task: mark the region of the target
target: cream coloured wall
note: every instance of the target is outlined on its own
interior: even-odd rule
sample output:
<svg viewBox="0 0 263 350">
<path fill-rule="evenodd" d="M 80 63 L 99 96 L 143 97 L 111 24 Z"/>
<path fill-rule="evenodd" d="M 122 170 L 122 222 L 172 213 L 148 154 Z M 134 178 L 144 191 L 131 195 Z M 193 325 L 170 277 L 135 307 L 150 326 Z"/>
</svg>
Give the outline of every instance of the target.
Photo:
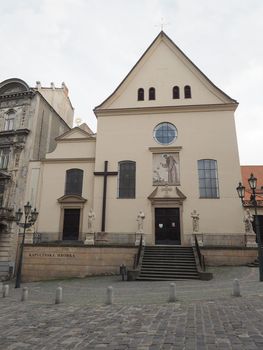
<svg viewBox="0 0 263 350">
<path fill-rule="evenodd" d="M 200 232 L 207 233 L 220 233 L 239 234 L 244 232 L 242 220 L 242 209 L 235 190 L 237 183 L 241 178 L 236 138 L 233 112 L 221 111 L 208 112 L 170 113 L 165 115 L 156 113 L 149 115 L 142 114 L 134 115 L 107 116 L 98 118 L 98 130 L 96 152 L 96 171 L 102 171 L 104 160 L 109 160 L 109 171 L 117 170 L 119 160 L 131 160 L 136 161 L 136 199 L 117 199 L 117 177 L 110 177 L 108 181 L 106 230 L 110 232 L 134 232 L 137 228 L 136 218 L 140 209 L 146 213 L 145 226 L 145 232 L 149 235 L 148 242 L 154 243 L 154 226 L 153 209 L 151 203 L 147 198 L 155 188 L 152 184 L 152 159 L 153 155 L 148 147 L 161 147 L 153 138 L 153 129 L 159 123 L 164 121 L 173 123 L 178 129 L 178 139 L 169 147 L 181 146 L 180 157 L 180 169 L 181 185 L 177 187 L 182 191 L 187 198 L 183 203 L 182 212 L 182 235 L 190 234 L 192 230 L 192 222 L 190 214 L 194 208 L 200 213 Z M 198 182 L 197 159 L 217 159 L 218 168 L 220 199 L 200 199 Z M 101 214 L 102 188 L 102 179 L 95 178 L 94 195 L 94 207 L 98 218 Z M 101 229 L 99 223 L 97 229 Z"/>
<path fill-rule="evenodd" d="M 68 158 L 92 158 L 95 156 L 95 152 L 96 142 L 95 140 L 84 139 L 82 140 L 77 140 L 74 142 L 59 142 L 54 152 L 46 154 L 46 159 L 49 160 L 59 158 L 63 159 Z"/>
<path fill-rule="evenodd" d="M 110 109 L 119 108 L 170 106 L 176 106 L 202 104 L 221 104 L 231 100 L 223 94 L 210 83 L 207 80 L 185 57 L 185 56 L 166 39 L 160 37 L 138 64 L 115 94 L 105 103 L 102 108 Z M 175 85 L 180 87 L 180 99 L 172 100 L 172 89 Z M 184 85 L 190 85 L 192 92 L 192 99 L 184 99 Z M 148 101 L 148 89 L 153 86 L 156 90 L 156 100 Z M 138 88 L 144 88 L 145 92 L 145 101 L 137 101 L 137 92 Z"/>
<path fill-rule="evenodd" d="M 57 200 L 65 194 L 65 187 L 66 173 L 67 169 L 76 168 L 84 170 L 83 179 L 83 185 L 82 196 L 88 201 L 84 204 L 83 215 L 82 233 L 87 232 L 87 217 L 88 211 L 92 206 L 93 190 L 92 179 L 93 181 L 94 162 L 79 162 L 75 162 L 47 163 L 43 164 L 42 173 L 42 187 L 39 211 L 40 213 L 38 221 L 38 232 L 51 233 L 55 235 L 61 232 L 60 222 L 61 210 L 61 206 Z"/>
<path fill-rule="evenodd" d="M 80 239 L 84 239 L 84 235 L 87 230 L 87 216 L 88 212 L 93 205 L 93 180 L 95 148 L 95 144 L 94 140 L 90 141 L 82 135 L 82 139 L 74 137 L 79 132 L 75 129 L 66 133 L 73 135 L 72 140 L 67 137 L 63 140 L 63 136 L 58 142 L 57 147 L 54 152 L 48 154 L 46 159 L 41 162 L 30 162 L 29 174 L 26 193 L 29 200 L 34 196 L 34 200 L 39 211 L 39 216 L 36 225 L 36 230 L 40 233 L 48 235 L 49 240 L 56 240 L 61 238 L 61 233 L 63 226 L 62 214 L 63 214 L 62 204 L 58 202 L 58 199 L 65 195 L 66 170 L 74 168 L 82 169 L 84 171 L 83 178 L 82 197 L 87 200 L 83 205 L 80 227 Z"/>
</svg>

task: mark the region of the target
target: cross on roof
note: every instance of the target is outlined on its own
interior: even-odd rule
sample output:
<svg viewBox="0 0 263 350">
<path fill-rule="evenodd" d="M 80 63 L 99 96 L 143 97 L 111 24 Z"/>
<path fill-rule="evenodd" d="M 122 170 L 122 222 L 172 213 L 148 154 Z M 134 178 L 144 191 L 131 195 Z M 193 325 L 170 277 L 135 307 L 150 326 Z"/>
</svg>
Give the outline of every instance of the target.
<svg viewBox="0 0 263 350">
<path fill-rule="evenodd" d="M 161 23 L 154 26 L 158 27 L 156 26 L 160 27 L 159 26 L 161 27 L 161 31 L 163 31 L 163 27 L 170 24 L 171 23 L 167 22 L 165 24 L 165 21 L 163 17 L 161 19 Z"/>
</svg>

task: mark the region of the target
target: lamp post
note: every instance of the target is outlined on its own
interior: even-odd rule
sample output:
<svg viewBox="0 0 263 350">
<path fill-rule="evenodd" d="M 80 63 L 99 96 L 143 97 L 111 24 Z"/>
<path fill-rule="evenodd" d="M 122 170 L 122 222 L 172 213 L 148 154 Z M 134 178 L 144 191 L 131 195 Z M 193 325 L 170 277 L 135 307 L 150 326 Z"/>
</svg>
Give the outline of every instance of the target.
<svg viewBox="0 0 263 350">
<path fill-rule="evenodd" d="M 257 209 L 256 191 L 257 185 L 257 179 L 252 173 L 250 177 L 248 180 L 249 185 L 252 192 L 250 197 L 250 201 L 254 208 L 255 212 L 255 225 L 256 235 L 258 247 L 258 251 L 259 269 L 259 280 L 263 282 L 263 259 L 261 243 L 261 238 L 259 225 Z M 242 204 L 244 203 L 245 189 L 245 188 L 240 181 L 239 184 L 237 188 L 236 189 L 238 193 L 238 195 L 242 202 Z"/>
<path fill-rule="evenodd" d="M 22 211 L 19 207 L 18 211 L 15 214 L 15 220 L 17 224 L 19 227 L 23 227 L 23 232 L 22 241 L 20 245 L 20 254 L 18 263 L 18 267 L 17 271 L 16 278 L 15 288 L 20 288 L 23 258 L 23 254 L 25 237 L 26 229 L 32 226 L 36 221 L 38 216 L 38 212 L 36 211 L 36 207 L 33 211 L 31 206 L 29 202 L 26 202 L 28 203 L 24 206 L 24 214 Z M 21 217 L 22 219 L 23 213 L 25 217 L 25 219 L 24 223 L 20 223 Z"/>
</svg>

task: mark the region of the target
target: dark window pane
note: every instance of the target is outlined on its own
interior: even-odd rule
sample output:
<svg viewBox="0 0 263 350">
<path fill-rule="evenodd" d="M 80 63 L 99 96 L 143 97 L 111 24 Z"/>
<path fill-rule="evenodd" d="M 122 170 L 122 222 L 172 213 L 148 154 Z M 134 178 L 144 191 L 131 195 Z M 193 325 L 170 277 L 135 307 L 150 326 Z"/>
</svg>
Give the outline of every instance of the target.
<svg viewBox="0 0 263 350">
<path fill-rule="evenodd" d="M 191 87 L 187 85 L 187 86 L 184 87 L 185 98 L 191 98 Z"/>
<path fill-rule="evenodd" d="M 138 90 L 138 101 L 143 101 L 144 99 L 144 90 L 145 89 L 141 88 L 139 89 Z"/>
<path fill-rule="evenodd" d="M 174 86 L 173 89 L 173 99 L 179 99 L 180 97 L 180 91 L 178 86 Z"/>
<path fill-rule="evenodd" d="M 135 198 L 135 181 L 136 167 L 136 163 L 131 161 L 124 161 L 119 163 L 119 198 Z"/>
<path fill-rule="evenodd" d="M 68 169 L 66 173 L 66 180 L 65 195 L 75 194 L 78 195 L 82 195 L 83 175 L 83 170 L 79 169 Z"/>
<path fill-rule="evenodd" d="M 198 165 L 199 185 L 200 197 L 207 198 L 218 198 L 219 196 L 218 182 L 217 167 L 217 162 L 214 160 L 204 159 L 206 160 L 198 160 Z"/>
<path fill-rule="evenodd" d="M 155 100 L 156 96 L 155 98 L 155 88 L 151 87 L 149 90 L 149 100 Z"/>
</svg>

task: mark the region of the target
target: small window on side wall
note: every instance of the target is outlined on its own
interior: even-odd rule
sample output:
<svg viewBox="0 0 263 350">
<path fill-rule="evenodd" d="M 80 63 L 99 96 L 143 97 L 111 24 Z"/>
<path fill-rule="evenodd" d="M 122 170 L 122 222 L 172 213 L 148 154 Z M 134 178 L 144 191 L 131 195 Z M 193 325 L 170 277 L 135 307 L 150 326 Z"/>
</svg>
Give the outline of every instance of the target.
<svg viewBox="0 0 263 350">
<path fill-rule="evenodd" d="M 178 86 L 174 86 L 173 89 L 173 99 L 179 99 L 180 97 L 180 90 Z"/>
<path fill-rule="evenodd" d="M 118 198 L 135 198 L 135 191 L 136 171 L 136 163 L 133 161 L 120 161 L 119 163 L 119 167 L 118 188 Z"/>
<path fill-rule="evenodd" d="M 188 85 L 187 84 L 184 88 L 184 94 L 185 96 L 183 97 L 187 98 L 191 98 L 191 87 Z"/>
<path fill-rule="evenodd" d="M 83 175 L 83 170 L 79 169 L 70 169 L 66 171 L 66 180 L 65 191 L 65 195 L 77 195 L 81 196 L 82 195 Z"/>
<path fill-rule="evenodd" d="M 156 98 L 155 92 L 155 88 L 151 87 L 150 89 L 149 87 L 149 100 L 155 100 Z"/>
<path fill-rule="evenodd" d="M 144 101 L 144 89 L 143 88 L 139 88 L 138 91 L 138 98 L 137 96 L 138 100 L 139 101 Z"/>
<path fill-rule="evenodd" d="M 199 186 L 200 198 L 219 198 L 219 192 L 218 175 L 217 162 L 216 160 L 208 159 L 200 159 L 202 160 L 198 160 L 198 166 Z"/>
</svg>

